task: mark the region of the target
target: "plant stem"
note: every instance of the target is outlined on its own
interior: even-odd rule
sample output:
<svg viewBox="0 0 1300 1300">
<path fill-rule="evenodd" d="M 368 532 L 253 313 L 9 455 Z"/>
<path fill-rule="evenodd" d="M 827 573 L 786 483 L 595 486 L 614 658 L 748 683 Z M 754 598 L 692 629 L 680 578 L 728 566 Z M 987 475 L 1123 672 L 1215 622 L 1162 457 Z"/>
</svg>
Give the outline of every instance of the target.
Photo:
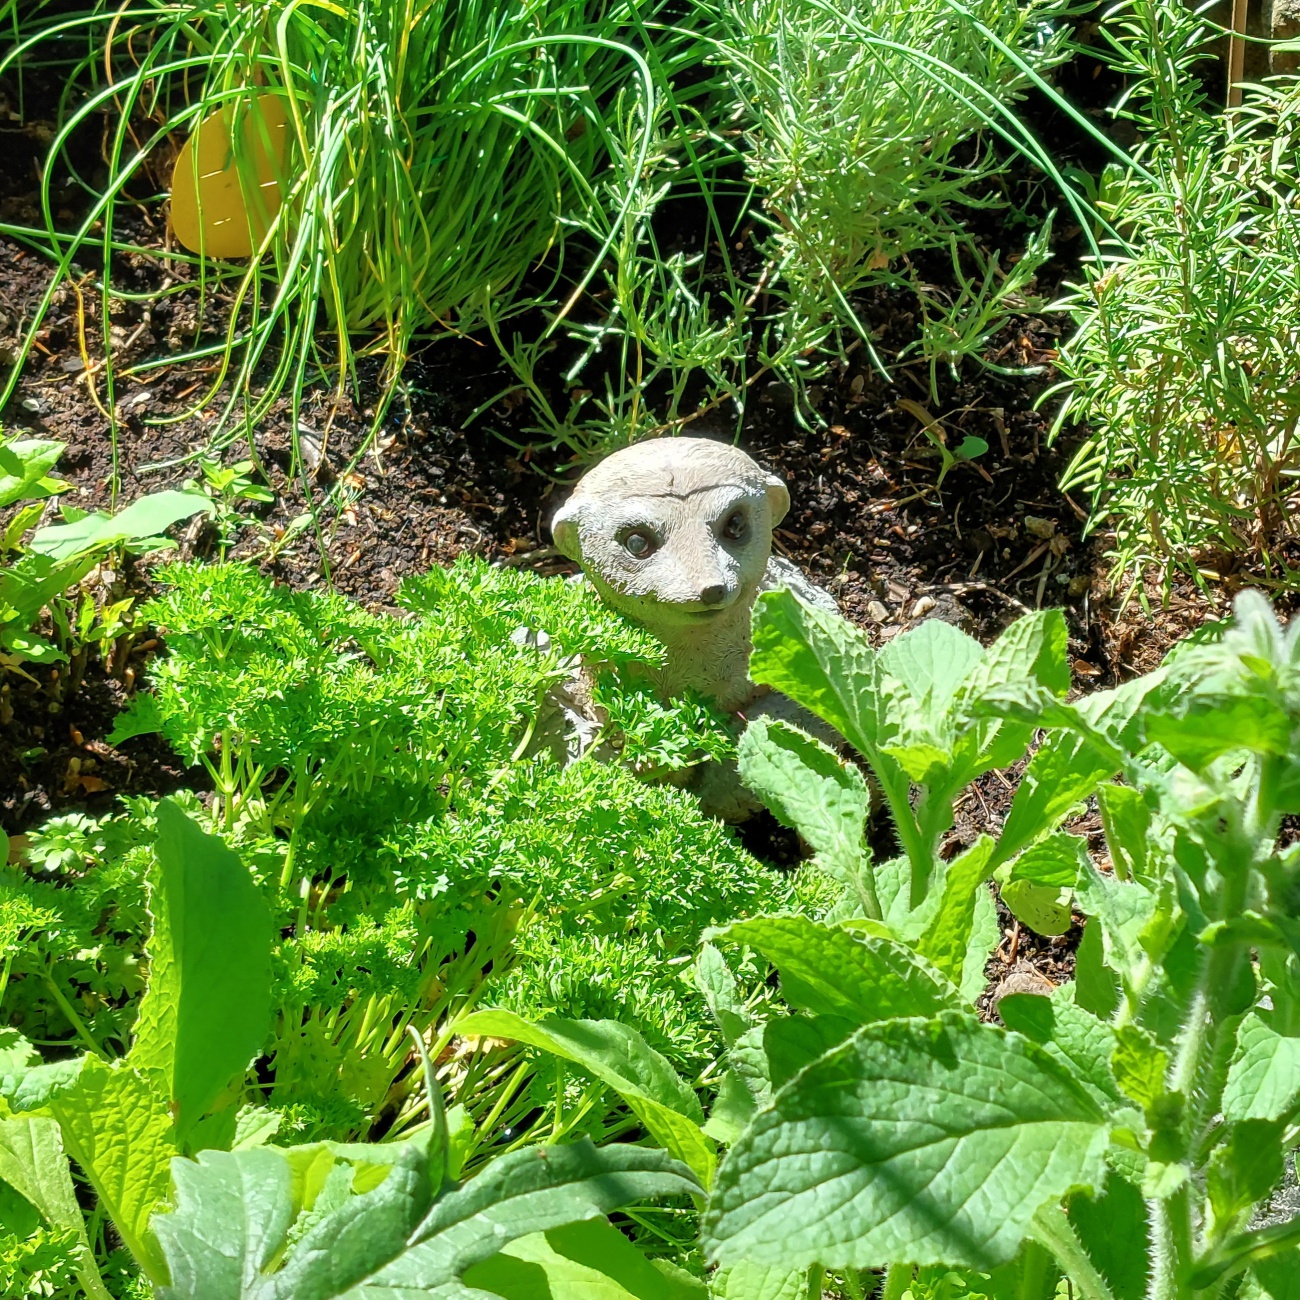
<svg viewBox="0 0 1300 1300">
<path fill-rule="evenodd" d="M 1088 1256 L 1064 1211 L 1056 1206 L 1046 1206 L 1038 1211 L 1032 1220 L 1030 1235 L 1053 1255 L 1063 1271 L 1071 1280 L 1085 1300 L 1115 1300 L 1110 1287 Z"/>
<path fill-rule="evenodd" d="M 44 981 L 49 989 L 53 998 L 79 1037 L 93 1054 L 101 1059 L 108 1060 L 106 1054 L 90 1033 L 88 1029 L 47 970 L 44 975 Z"/>
<path fill-rule="evenodd" d="M 913 1277 L 913 1266 L 909 1264 L 893 1263 L 887 1269 L 881 1293 L 881 1300 L 899 1300 L 909 1290 Z"/>
</svg>

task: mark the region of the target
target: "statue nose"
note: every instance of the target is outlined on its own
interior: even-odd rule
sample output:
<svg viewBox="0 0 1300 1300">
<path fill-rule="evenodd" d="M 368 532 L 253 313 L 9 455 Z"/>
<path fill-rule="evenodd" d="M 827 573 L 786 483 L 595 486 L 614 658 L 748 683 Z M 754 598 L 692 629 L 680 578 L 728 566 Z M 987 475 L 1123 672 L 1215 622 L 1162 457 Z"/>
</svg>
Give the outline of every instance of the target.
<svg viewBox="0 0 1300 1300">
<path fill-rule="evenodd" d="M 722 584 L 713 584 L 703 589 L 700 594 L 701 601 L 707 605 L 716 605 L 721 603 L 726 595 L 726 587 Z"/>
</svg>

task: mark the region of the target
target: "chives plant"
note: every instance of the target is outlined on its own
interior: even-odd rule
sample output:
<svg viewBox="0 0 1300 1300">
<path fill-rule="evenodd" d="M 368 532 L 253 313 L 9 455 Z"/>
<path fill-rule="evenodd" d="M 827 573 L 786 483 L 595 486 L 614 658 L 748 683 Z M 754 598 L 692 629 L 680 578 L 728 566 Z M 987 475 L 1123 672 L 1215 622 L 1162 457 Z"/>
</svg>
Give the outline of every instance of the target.
<svg viewBox="0 0 1300 1300">
<path fill-rule="evenodd" d="M 341 4 L 146 1 L 126 8 L 100 0 L 89 13 L 52 19 L 38 11 L 0 71 L 89 45 L 75 72 L 95 89 L 64 117 L 44 179 L 46 229 L 20 232 L 58 258 L 58 279 L 99 254 L 106 352 L 111 353 L 108 320 L 114 285 L 112 257 L 124 202 L 168 185 L 174 149 L 219 107 L 229 111 L 237 165 L 250 172 L 245 123 L 257 99 L 281 99 L 289 127 L 280 207 L 251 259 L 223 265 L 172 252 L 205 295 L 220 290 L 226 312 L 224 338 L 195 342 L 188 356 L 216 362 L 196 410 L 226 391 L 249 427 L 287 390 L 298 400 L 306 376 L 322 368 L 344 382 L 362 354 L 385 358 L 388 395 L 417 334 L 471 329 L 490 303 L 495 318 L 519 308 L 517 290 L 528 268 L 563 242 L 564 218 L 590 218 L 593 204 L 619 201 L 596 188 L 609 156 L 609 122 L 635 104 L 646 123 L 682 38 L 667 34 L 652 76 L 646 25 L 663 0 L 348 0 Z M 108 181 L 71 237 L 58 231 L 51 192 L 73 134 L 108 109 Z M 644 130 L 629 162 L 634 175 L 650 139 Z M 171 356 L 136 365 L 133 372 L 177 362 Z M 107 368 L 110 401 L 116 376 Z"/>
</svg>

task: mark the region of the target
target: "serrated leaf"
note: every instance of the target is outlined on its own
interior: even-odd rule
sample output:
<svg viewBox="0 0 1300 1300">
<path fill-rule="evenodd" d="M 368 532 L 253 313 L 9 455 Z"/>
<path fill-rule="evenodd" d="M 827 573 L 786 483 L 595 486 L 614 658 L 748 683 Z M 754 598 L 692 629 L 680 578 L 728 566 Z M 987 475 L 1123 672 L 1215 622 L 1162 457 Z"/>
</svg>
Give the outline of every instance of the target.
<svg viewBox="0 0 1300 1300">
<path fill-rule="evenodd" d="M 102 1207 L 145 1274 L 158 1284 L 167 1278 L 160 1251 L 148 1224 L 152 1215 L 166 1201 L 170 1190 L 170 1161 L 177 1153 L 167 1102 L 145 1078 L 121 1062 L 111 1066 L 93 1057 L 85 1058 L 74 1084 L 56 1093 L 44 1108 L 60 1124 L 65 1148 L 90 1180 Z"/>
<path fill-rule="evenodd" d="M 1022 681 L 1034 680 L 1057 696 L 1064 696 L 1070 687 L 1070 670 L 1068 654 L 1068 628 L 1061 610 L 1052 609 L 1033 612 L 1016 620 L 985 651 L 983 662 L 971 672 L 962 689 L 963 701 L 974 701 L 987 692 Z"/>
<path fill-rule="evenodd" d="M 989 889 L 976 889 L 974 910 L 959 990 L 961 1002 L 966 1006 L 973 1006 L 987 987 L 986 969 L 989 955 L 1001 940 L 1001 930 L 996 905 Z"/>
<path fill-rule="evenodd" d="M 938 738 L 944 734 L 952 702 L 966 679 L 986 657 L 978 641 L 940 619 L 929 619 L 890 641 L 879 653 L 879 669 L 904 685 L 931 736 Z"/>
<path fill-rule="evenodd" d="M 1280 1035 L 1273 1027 L 1273 1015 L 1266 1010 L 1255 1010 L 1246 1015 L 1238 1028 L 1236 1049 L 1231 1062 L 1222 1102 L 1224 1118 L 1234 1123 L 1252 1119 L 1276 1121 L 1289 1111 L 1300 1093 L 1300 1038 Z"/>
<path fill-rule="evenodd" d="M 704 1115 L 698 1098 L 663 1056 L 650 1047 L 636 1031 L 615 1021 L 563 1020 L 554 1018 L 535 1024 L 507 1011 L 488 1010 L 472 1013 L 459 1022 L 459 1032 L 516 1040 L 573 1062 L 603 1081 L 622 1098 L 666 1151 L 689 1166 L 707 1187 L 717 1161 L 713 1142 L 703 1131 Z"/>
<path fill-rule="evenodd" d="M 1099 1184 L 1109 1133 L 1103 1110 L 1060 1064 L 1028 1040 L 956 1014 L 930 1021 L 898 1020 L 869 1026 L 798 1074 L 753 1121 L 721 1167 L 705 1216 L 703 1238 L 709 1256 L 725 1264 L 741 1258 L 782 1266 L 875 1267 L 896 1261 L 993 1267 L 1014 1257 L 1038 1208 L 1073 1187 Z"/>
<path fill-rule="evenodd" d="M 780 971 L 783 993 L 792 1004 L 815 1014 L 837 1016 L 859 1023 L 899 1016 L 927 1015 L 956 1005 L 956 990 L 940 974 L 904 945 L 885 938 L 866 936 L 799 916 L 754 917 L 711 932 L 709 937 L 748 945 L 761 953 Z"/>
<path fill-rule="evenodd" d="M 868 756 L 880 744 L 888 743 L 890 729 L 882 717 L 882 700 L 875 652 L 863 633 L 838 616 L 802 603 L 787 589 L 760 594 L 754 608 L 750 673 L 756 682 L 774 687 L 831 725 L 863 754 Z"/>
<path fill-rule="evenodd" d="M 509 1300 L 707 1300 L 706 1284 L 676 1269 L 673 1277 L 653 1265 L 627 1238 L 603 1219 L 592 1219 L 518 1239 L 492 1258 L 468 1270 L 464 1279 L 467 1286 L 478 1287 Z"/>
<path fill-rule="evenodd" d="M 1127 1024 L 1116 1030 L 1116 1046 L 1111 1058 L 1111 1066 L 1116 1082 L 1125 1095 L 1144 1108 L 1154 1107 L 1166 1093 L 1165 1077 L 1168 1066 L 1168 1055 L 1146 1031 L 1133 1024 Z"/>
<path fill-rule="evenodd" d="M 216 836 L 206 834 L 170 799 L 158 804 L 158 886 L 150 898 L 155 925 L 149 946 L 151 965 L 149 986 L 140 1008 L 129 1064 L 157 1080 L 165 1095 L 175 1102 L 178 1142 L 183 1139 L 223 1090 L 242 1074 L 260 1050 L 271 1023 L 271 914 L 240 858 Z"/>
<path fill-rule="evenodd" d="M 59 1126 L 53 1119 L 35 1116 L 21 1116 L 0 1120 L 0 1179 L 26 1198 L 52 1226 L 74 1232 L 76 1237 L 74 1266 L 81 1284 L 91 1300 L 110 1300 L 97 1268 L 73 1185 Z"/>
<path fill-rule="evenodd" d="M 750 723 L 738 744 L 738 770 L 745 785 L 758 795 L 783 824 L 797 830 L 816 852 L 820 866 L 852 886 L 864 870 L 870 870 L 870 856 L 863 835 L 870 808 L 870 793 L 859 769 L 842 761 L 821 742 L 788 725 L 759 718 Z"/>
<path fill-rule="evenodd" d="M 1024 994 L 1011 994 L 998 1001 L 998 1012 L 1007 1027 L 1024 1035 L 1061 1060 L 1092 1093 L 1101 1105 L 1123 1102 L 1109 1062 L 1116 1045 L 1114 1030 L 1095 1016 L 1075 1004 L 1073 985 L 1063 985 L 1046 997 Z"/>
<path fill-rule="evenodd" d="M 995 841 L 982 834 L 969 849 L 947 865 L 941 886 L 941 897 L 937 911 L 917 943 L 918 951 L 952 981 L 960 983 L 967 959 L 975 916 L 976 893 L 992 875 Z"/>
</svg>

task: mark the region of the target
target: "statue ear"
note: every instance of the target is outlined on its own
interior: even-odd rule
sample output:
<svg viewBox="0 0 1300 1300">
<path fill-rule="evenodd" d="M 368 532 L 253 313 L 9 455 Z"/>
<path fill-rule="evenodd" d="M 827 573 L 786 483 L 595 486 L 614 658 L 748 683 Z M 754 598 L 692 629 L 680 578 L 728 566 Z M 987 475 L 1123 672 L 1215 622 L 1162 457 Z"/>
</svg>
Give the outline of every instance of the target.
<svg viewBox="0 0 1300 1300">
<path fill-rule="evenodd" d="M 582 503 L 571 500 L 558 510 L 552 520 L 551 527 L 554 543 L 561 553 L 574 562 L 581 563 L 582 559 L 579 532 L 579 525 L 582 513 Z"/>
<path fill-rule="evenodd" d="M 771 521 L 774 528 L 782 521 L 788 512 L 790 505 L 790 499 L 788 490 L 783 480 L 770 474 L 766 479 L 765 488 L 771 511 Z"/>
</svg>

